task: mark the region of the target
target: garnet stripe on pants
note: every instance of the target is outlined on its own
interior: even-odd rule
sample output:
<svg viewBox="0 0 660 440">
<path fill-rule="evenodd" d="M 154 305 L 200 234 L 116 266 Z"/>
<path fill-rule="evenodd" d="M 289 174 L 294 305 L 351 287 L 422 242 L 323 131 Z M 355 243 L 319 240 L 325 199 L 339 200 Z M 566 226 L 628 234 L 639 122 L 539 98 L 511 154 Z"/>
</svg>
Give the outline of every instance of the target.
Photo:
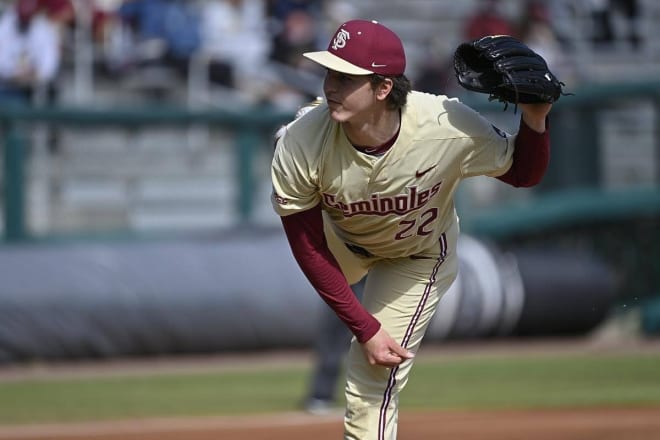
<svg viewBox="0 0 660 440">
<path fill-rule="evenodd" d="M 440 249 L 440 254 L 427 283 L 419 303 L 404 336 L 401 346 L 406 348 L 422 313 L 436 279 L 437 274 L 447 255 L 447 240 L 444 232 L 439 239 Z M 381 406 L 379 415 L 378 440 L 384 440 L 385 432 L 387 409 L 391 401 L 392 395 L 392 391 L 396 383 L 396 375 L 399 369 L 398 366 L 391 370 Z"/>
</svg>

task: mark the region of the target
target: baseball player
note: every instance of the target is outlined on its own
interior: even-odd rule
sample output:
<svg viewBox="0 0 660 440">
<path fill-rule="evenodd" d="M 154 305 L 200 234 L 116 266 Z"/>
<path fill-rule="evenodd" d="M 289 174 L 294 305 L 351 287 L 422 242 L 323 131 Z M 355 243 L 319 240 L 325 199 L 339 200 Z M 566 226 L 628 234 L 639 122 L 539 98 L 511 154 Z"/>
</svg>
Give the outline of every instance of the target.
<svg viewBox="0 0 660 440">
<path fill-rule="evenodd" d="M 348 354 L 345 393 L 344 438 L 353 440 L 396 439 L 399 395 L 405 385 L 424 334 L 438 302 L 457 275 L 456 242 L 460 227 L 452 199 L 459 183 L 466 178 L 479 175 L 494 176 L 515 186 L 532 186 L 540 181 L 548 164 L 549 142 L 546 120 L 552 104 L 520 104 L 521 120 L 517 135 L 509 135 L 456 99 L 413 91 L 405 74 L 406 60 L 402 42 L 394 32 L 376 21 L 352 20 L 339 26 L 325 51 L 307 53 L 303 56 L 327 68 L 323 102 L 288 125 L 277 142 L 272 163 L 273 205 L 280 217 L 294 257 L 316 291 L 354 334 Z M 362 302 L 358 300 L 349 287 L 366 276 Z"/>
</svg>

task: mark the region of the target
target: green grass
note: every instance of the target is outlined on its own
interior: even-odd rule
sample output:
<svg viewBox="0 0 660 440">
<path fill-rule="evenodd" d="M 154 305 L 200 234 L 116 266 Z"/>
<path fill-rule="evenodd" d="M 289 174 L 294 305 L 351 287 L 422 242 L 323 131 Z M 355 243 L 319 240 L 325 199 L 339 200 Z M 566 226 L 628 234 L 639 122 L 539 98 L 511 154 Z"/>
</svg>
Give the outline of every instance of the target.
<svg viewBox="0 0 660 440">
<path fill-rule="evenodd" d="M 307 371 L 300 368 L 291 370 L 271 370 L 243 372 L 229 372 L 190 374 L 165 374 L 77 379 L 34 380 L 0 383 L 0 424 L 28 423 L 34 422 L 103 420 L 129 418 L 214 415 L 280 411 L 295 409 L 305 388 Z"/>
<path fill-rule="evenodd" d="M 583 356 L 574 355 L 557 357 L 469 359 L 438 364 L 422 363 L 416 366 L 402 397 L 402 405 L 411 408 L 460 408 L 467 409 L 516 408 L 547 408 L 601 406 L 631 406 L 660 405 L 660 355 L 614 356 Z"/>
<path fill-rule="evenodd" d="M 265 366 L 261 371 L 252 368 L 248 371 L 228 370 L 195 374 L 189 373 L 164 373 L 76 379 L 32 379 L 0 382 L 0 424 L 100 420 L 153 417 L 222 415 L 296 410 L 310 378 L 308 366 L 275 369 Z M 420 359 L 401 398 L 402 409 L 441 409 L 544 408 L 612 406 L 660 406 L 660 354 L 618 356 L 594 355 L 572 355 L 533 357 L 480 357 L 444 360 Z"/>
</svg>

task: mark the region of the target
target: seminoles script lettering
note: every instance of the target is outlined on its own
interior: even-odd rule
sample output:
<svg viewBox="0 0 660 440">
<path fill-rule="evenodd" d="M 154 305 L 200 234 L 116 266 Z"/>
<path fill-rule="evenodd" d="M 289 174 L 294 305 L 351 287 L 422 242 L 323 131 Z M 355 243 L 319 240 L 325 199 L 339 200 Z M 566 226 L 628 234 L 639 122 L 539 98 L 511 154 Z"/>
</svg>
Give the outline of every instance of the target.
<svg viewBox="0 0 660 440">
<path fill-rule="evenodd" d="M 387 215 L 392 214 L 403 215 L 416 210 L 427 204 L 431 198 L 437 194 L 443 181 L 441 181 L 429 189 L 419 190 L 416 186 L 408 187 L 406 194 L 390 197 L 380 196 L 378 193 L 372 194 L 368 200 L 361 200 L 347 203 L 337 200 L 337 195 L 334 194 L 322 193 L 323 201 L 326 206 L 340 210 L 345 217 L 351 217 L 357 215 Z"/>
</svg>

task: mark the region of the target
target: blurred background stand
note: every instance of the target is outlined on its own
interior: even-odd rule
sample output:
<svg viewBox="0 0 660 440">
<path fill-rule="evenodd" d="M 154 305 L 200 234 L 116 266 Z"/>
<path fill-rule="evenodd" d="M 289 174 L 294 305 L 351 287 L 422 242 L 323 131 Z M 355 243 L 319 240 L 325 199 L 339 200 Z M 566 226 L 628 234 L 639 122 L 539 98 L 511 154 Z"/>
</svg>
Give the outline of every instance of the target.
<svg viewBox="0 0 660 440">
<path fill-rule="evenodd" d="M 174 66 L 147 54 L 168 52 L 167 39 L 143 41 L 135 21 L 120 13 L 122 0 L 38 0 L 36 18 L 57 33 L 49 42 L 60 48 L 56 75 L 22 104 L 0 100 L 0 141 L 4 150 L 1 183 L 0 253 L 10 271 L 0 278 L 0 289 L 7 318 L 0 325 L 11 338 L 58 327 L 75 311 L 80 320 L 73 331 L 65 331 L 62 341 L 104 332 L 93 312 L 94 291 L 103 293 L 94 302 L 129 299 L 121 305 L 136 333 L 124 333 L 118 351 L 109 350 L 102 336 L 87 348 L 67 348 L 61 340 L 42 353 L 24 339 L 0 344 L 5 360 L 195 350 L 224 350 L 236 347 L 189 343 L 191 333 L 198 342 L 217 330 L 196 329 L 188 318 L 168 326 L 165 311 L 183 301 L 197 314 L 205 291 L 214 297 L 240 282 L 258 281 L 246 262 L 274 250 L 262 267 L 275 272 L 269 283 L 227 291 L 228 299 L 241 300 L 239 310 L 259 315 L 260 295 L 276 283 L 300 283 L 300 304 L 316 310 L 316 296 L 282 257 L 290 254 L 279 246 L 281 226 L 271 207 L 269 166 L 272 155 L 272 135 L 303 104 L 320 93 L 323 73 L 302 63 L 301 51 L 320 47 L 341 21 L 357 16 L 377 18 L 401 35 L 408 55 L 408 76 L 430 91 L 455 95 L 507 131 L 516 132 L 519 115 L 455 87 L 448 62 L 470 18 L 484 6 L 482 1 L 370 0 L 347 2 L 172 0 L 184 17 L 199 18 L 198 44 Z M 608 10 L 611 32 L 606 43 L 596 45 L 598 9 L 592 3 L 555 0 L 547 2 L 499 0 L 498 16 L 536 41 L 561 49 L 562 58 L 556 68 L 574 96 L 561 97 L 551 113 L 552 155 L 549 171 L 539 187 L 513 190 L 493 179 L 467 179 L 459 190 L 457 204 L 463 230 L 474 238 L 474 251 L 500 264 L 492 271 L 508 289 L 487 289 L 491 284 L 466 275 L 462 295 L 446 296 L 445 310 L 462 310 L 462 321 L 435 320 L 436 339 L 491 339 L 499 335 L 588 334 L 624 315 L 636 321 L 636 338 L 657 336 L 656 300 L 660 294 L 660 199 L 660 39 L 650 37 L 660 17 L 660 2 L 638 0 L 631 11 L 619 5 Z M 286 342 L 267 338 L 297 334 L 308 315 L 283 318 L 246 345 L 266 349 Z M 217 46 L 222 37 L 239 39 L 247 33 L 255 37 L 249 59 L 256 68 L 246 72 L 240 48 Z M 228 303 L 213 303 L 200 321 L 218 325 Z M 38 311 L 39 319 L 16 315 L 43 300 L 60 308 Z M 149 331 L 145 322 L 172 337 L 166 342 L 134 336 Z M 10 14 L 16 2 L 2 0 L 0 14 Z M 296 335 L 288 343 L 302 346 L 311 342 Z M 256 332 L 246 323 L 240 323 L 251 338 Z M 126 256 L 132 266 L 117 263 Z M 49 284 L 38 285 L 42 273 Z M 170 274 L 156 270 L 171 266 Z M 201 285 L 212 279 L 213 289 Z M 215 262 L 210 268 L 203 257 Z"/>
</svg>

